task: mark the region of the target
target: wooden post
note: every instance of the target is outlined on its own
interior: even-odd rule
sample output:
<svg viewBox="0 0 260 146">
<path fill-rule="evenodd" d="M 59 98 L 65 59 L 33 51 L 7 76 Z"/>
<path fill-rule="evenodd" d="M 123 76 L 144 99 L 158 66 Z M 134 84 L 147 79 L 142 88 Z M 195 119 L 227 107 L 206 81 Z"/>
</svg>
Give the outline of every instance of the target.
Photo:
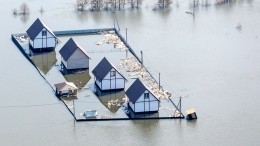
<svg viewBox="0 0 260 146">
<path fill-rule="evenodd" d="M 115 12 L 113 10 L 113 14 L 114 26 L 114 30 L 115 28 Z"/>
<path fill-rule="evenodd" d="M 74 98 L 73 101 L 73 110 L 74 116 L 76 119 L 75 113 L 75 109 Z"/>
<path fill-rule="evenodd" d="M 143 52 L 141 50 L 141 62 L 143 66 Z"/>
<path fill-rule="evenodd" d="M 161 86 L 160 85 L 160 71 L 159 74 L 159 91 Z"/>
<path fill-rule="evenodd" d="M 126 29 L 126 44 L 127 42 L 127 27 Z"/>
<path fill-rule="evenodd" d="M 181 107 L 182 97 L 180 95 L 180 102 L 179 100 L 180 104 L 180 109 L 179 107 L 180 111 L 180 115 L 183 116 L 181 111 Z"/>
</svg>

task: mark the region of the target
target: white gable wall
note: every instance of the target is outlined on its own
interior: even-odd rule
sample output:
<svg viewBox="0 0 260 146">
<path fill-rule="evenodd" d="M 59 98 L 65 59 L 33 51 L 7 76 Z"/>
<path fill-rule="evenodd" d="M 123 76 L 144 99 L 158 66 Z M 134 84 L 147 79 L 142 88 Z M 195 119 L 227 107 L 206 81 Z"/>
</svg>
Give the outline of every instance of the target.
<svg viewBox="0 0 260 146">
<path fill-rule="evenodd" d="M 131 105 L 132 103 L 130 105 L 130 101 L 129 104 L 131 108 L 132 108 L 134 112 L 152 112 L 159 111 L 159 101 L 156 99 L 157 98 L 152 95 L 154 94 L 151 94 L 147 89 L 144 93 L 149 93 L 149 99 L 144 99 L 144 94 L 142 94 L 138 100 L 136 101 L 135 105 Z"/>
<path fill-rule="evenodd" d="M 54 48 L 56 45 L 56 40 L 55 36 L 53 36 L 47 29 L 47 35 L 48 36 L 42 36 L 42 31 L 45 31 L 46 30 L 44 27 L 42 30 L 36 37 L 33 41 L 31 39 L 30 42 L 31 46 L 36 49 L 37 48 Z"/>
<path fill-rule="evenodd" d="M 73 54 L 69 57 L 69 60 L 68 58 L 66 65 L 64 62 L 64 66 L 65 65 L 67 69 L 76 69 L 89 68 L 89 58 L 82 50 L 78 48 L 78 49 L 75 50 Z"/>
<path fill-rule="evenodd" d="M 102 89 L 101 82 L 97 80 L 96 81 L 97 86 L 98 85 L 100 89 Z"/>
<path fill-rule="evenodd" d="M 129 105 L 134 112 L 134 107 L 135 105 L 130 101 L 129 100 Z"/>
<path fill-rule="evenodd" d="M 113 67 L 111 70 L 105 77 L 102 81 L 102 87 L 99 87 L 103 90 L 111 90 L 120 89 L 124 89 L 125 85 L 125 80 L 122 76 L 122 75 L 117 72 Z M 111 77 L 110 74 L 111 71 L 116 71 L 116 75 Z"/>
<path fill-rule="evenodd" d="M 67 63 L 62 57 L 61 62 L 63 63 L 66 68 L 67 68 Z"/>
</svg>

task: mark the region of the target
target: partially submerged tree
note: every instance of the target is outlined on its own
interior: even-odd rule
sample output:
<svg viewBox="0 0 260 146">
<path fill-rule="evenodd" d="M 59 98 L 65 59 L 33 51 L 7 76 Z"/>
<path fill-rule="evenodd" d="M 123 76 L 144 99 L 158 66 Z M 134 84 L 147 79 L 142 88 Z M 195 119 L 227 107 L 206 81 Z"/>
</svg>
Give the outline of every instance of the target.
<svg viewBox="0 0 260 146">
<path fill-rule="evenodd" d="M 92 10 L 101 10 L 103 8 L 104 4 L 104 0 L 92 0 L 90 1 L 91 9 Z"/>
<path fill-rule="evenodd" d="M 18 13 L 17 9 L 13 9 L 13 15 L 17 15 Z"/>
<path fill-rule="evenodd" d="M 159 8 L 164 8 L 168 7 L 172 4 L 172 0 L 157 0 L 157 4 Z"/>
<path fill-rule="evenodd" d="M 29 8 L 27 4 L 26 3 L 22 3 L 24 4 L 21 4 L 20 9 L 20 14 L 25 15 L 25 14 L 29 14 L 30 10 L 29 12 Z"/>
<path fill-rule="evenodd" d="M 201 5 L 201 6 L 205 7 L 209 7 L 210 5 L 209 1 L 207 0 L 202 0 Z"/>
<path fill-rule="evenodd" d="M 75 7 L 76 7 L 77 10 L 82 11 L 86 9 L 84 8 L 86 8 L 88 4 L 88 0 L 77 0 L 76 3 Z"/>
<path fill-rule="evenodd" d="M 111 2 L 111 6 L 115 9 L 119 9 L 124 8 L 126 3 L 125 0 L 110 0 Z"/>
<path fill-rule="evenodd" d="M 44 12 L 44 10 L 42 6 L 39 11 L 42 15 Z"/>
<path fill-rule="evenodd" d="M 199 0 L 191 0 L 189 4 L 191 8 L 195 9 L 195 8 L 199 6 Z"/>
<path fill-rule="evenodd" d="M 137 8 L 141 6 L 139 5 L 141 5 L 143 0 L 128 0 L 128 3 L 130 3 L 133 9 L 134 8 L 136 7 Z"/>
<path fill-rule="evenodd" d="M 233 2 L 233 0 L 216 0 L 216 5 L 221 5 Z"/>
</svg>

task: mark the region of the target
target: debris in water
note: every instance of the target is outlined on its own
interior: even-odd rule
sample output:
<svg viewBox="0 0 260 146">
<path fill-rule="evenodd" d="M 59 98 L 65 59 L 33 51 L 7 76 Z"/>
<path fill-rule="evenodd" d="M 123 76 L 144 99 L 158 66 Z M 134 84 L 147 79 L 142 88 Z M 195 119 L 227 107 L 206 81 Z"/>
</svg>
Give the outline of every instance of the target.
<svg viewBox="0 0 260 146">
<path fill-rule="evenodd" d="M 185 13 L 188 14 L 190 14 L 194 16 L 195 15 L 191 12 L 186 11 Z"/>
<path fill-rule="evenodd" d="M 242 25 L 239 23 L 236 27 L 237 30 L 241 30 L 242 29 Z"/>
</svg>

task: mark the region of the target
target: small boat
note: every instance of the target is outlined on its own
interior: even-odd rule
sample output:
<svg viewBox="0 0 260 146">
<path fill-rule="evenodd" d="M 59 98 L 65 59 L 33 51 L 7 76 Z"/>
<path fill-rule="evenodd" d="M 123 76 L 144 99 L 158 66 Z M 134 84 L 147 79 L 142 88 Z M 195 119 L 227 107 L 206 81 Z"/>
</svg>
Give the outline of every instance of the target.
<svg viewBox="0 0 260 146">
<path fill-rule="evenodd" d="M 97 114 L 97 110 L 87 110 L 84 112 L 84 116 L 87 118 L 95 118 L 96 117 L 98 113 Z"/>
</svg>

